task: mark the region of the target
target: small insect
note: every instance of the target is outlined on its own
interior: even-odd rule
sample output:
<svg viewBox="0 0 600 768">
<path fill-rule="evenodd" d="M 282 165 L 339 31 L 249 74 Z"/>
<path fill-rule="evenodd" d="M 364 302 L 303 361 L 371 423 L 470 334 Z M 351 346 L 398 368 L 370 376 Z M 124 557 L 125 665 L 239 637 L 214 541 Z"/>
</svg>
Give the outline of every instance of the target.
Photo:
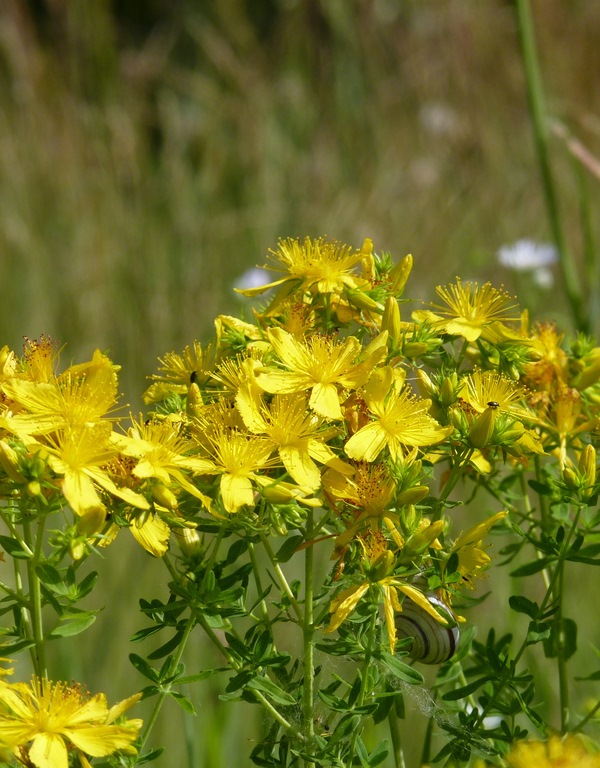
<svg viewBox="0 0 600 768">
<path fill-rule="evenodd" d="M 493 401 L 488 401 L 487 404 L 488 407 L 496 409 L 497 408 L 500 406 L 500 403 L 492 400 Z"/>
</svg>

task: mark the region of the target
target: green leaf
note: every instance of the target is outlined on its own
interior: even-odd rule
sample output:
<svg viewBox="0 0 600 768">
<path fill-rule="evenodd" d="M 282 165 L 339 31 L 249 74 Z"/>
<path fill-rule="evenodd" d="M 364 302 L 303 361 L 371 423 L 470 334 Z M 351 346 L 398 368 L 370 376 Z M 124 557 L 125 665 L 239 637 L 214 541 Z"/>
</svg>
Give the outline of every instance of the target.
<svg viewBox="0 0 600 768">
<path fill-rule="evenodd" d="M 539 617 L 539 608 L 538 604 L 522 596 L 513 595 L 509 597 L 509 604 L 512 610 L 518 613 L 522 613 L 528 615 L 530 618 L 535 619 Z"/>
<path fill-rule="evenodd" d="M 193 704 L 189 698 L 180 693 L 174 691 L 170 691 L 169 696 L 174 699 L 185 712 L 192 715 L 196 715 L 196 711 Z"/>
<path fill-rule="evenodd" d="M 483 685 L 490 680 L 490 676 L 485 676 L 469 684 L 443 694 L 442 699 L 446 701 L 456 701 L 465 698 L 481 687 Z"/>
<path fill-rule="evenodd" d="M 545 568 L 557 558 L 552 557 L 544 557 L 521 566 L 510 573 L 510 576 L 517 577 L 526 576 L 537 573 Z"/>
<path fill-rule="evenodd" d="M 162 658 L 170 653 L 179 646 L 179 645 L 183 636 L 183 631 L 177 631 L 171 639 L 155 650 L 148 655 L 148 658 L 153 660 Z"/>
<path fill-rule="evenodd" d="M 252 690 L 256 690 L 262 692 L 275 702 L 285 706 L 292 706 L 297 704 L 296 699 L 287 693 L 268 678 L 264 677 L 254 677 L 247 683 L 246 687 Z"/>
<path fill-rule="evenodd" d="M 237 559 L 247 551 L 248 547 L 248 542 L 244 539 L 238 539 L 233 542 L 228 551 L 225 563 L 227 565 L 234 563 Z"/>
<path fill-rule="evenodd" d="M 98 572 L 94 571 L 85 576 L 79 584 L 78 587 L 78 595 L 80 599 L 84 597 L 92 591 L 94 587 L 98 580 L 99 576 Z"/>
<path fill-rule="evenodd" d="M 158 673 L 146 660 L 137 654 L 132 653 L 128 655 L 131 663 L 136 669 L 139 672 L 145 677 L 156 683 L 158 680 Z"/>
<path fill-rule="evenodd" d="M 551 495 L 552 492 L 550 486 L 544 483 L 542 483 L 534 479 L 530 479 L 527 484 L 537 493 L 541 495 Z"/>
<path fill-rule="evenodd" d="M 178 678 L 178 684 L 187 684 L 199 681 L 204 680 L 217 673 L 229 671 L 229 667 L 222 667 L 209 670 L 205 670 L 200 672 Z"/>
<path fill-rule="evenodd" d="M 418 685 L 423 683 L 424 679 L 420 672 L 402 661 L 398 658 L 386 652 L 376 654 L 377 658 L 381 661 L 388 671 L 396 677 L 408 683 Z"/>
<path fill-rule="evenodd" d="M 64 637 L 74 636 L 84 631 L 96 621 L 96 612 L 82 612 L 74 616 L 70 615 L 63 617 L 59 623 L 52 631 L 49 635 L 49 639 L 54 639 Z"/>
<path fill-rule="evenodd" d="M 276 554 L 276 561 L 280 563 L 288 562 L 297 550 L 298 546 L 304 541 L 304 537 L 301 535 L 295 535 L 287 538 L 286 540 L 279 549 Z"/>
<path fill-rule="evenodd" d="M 390 751 L 390 746 L 388 741 L 384 740 L 378 744 L 368 757 L 368 765 L 372 768 L 378 765 L 384 761 L 388 755 Z"/>
<path fill-rule="evenodd" d="M 17 540 L 11 537 L 1 535 L 0 538 L 0 547 L 14 559 L 27 559 L 32 556 L 25 551 Z"/>
<path fill-rule="evenodd" d="M 61 575 L 57 568 L 48 563 L 41 563 L 36 566 L 35 570 L 42 583 L 49 585 L 61 584 L 63 580 Z"/>
</svg>

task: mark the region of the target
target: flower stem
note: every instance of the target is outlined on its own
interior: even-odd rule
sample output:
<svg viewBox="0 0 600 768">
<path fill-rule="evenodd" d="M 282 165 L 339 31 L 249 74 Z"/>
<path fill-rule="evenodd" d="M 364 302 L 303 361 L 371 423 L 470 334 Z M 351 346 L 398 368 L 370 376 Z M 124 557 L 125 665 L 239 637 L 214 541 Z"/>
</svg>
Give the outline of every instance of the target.
<svg viewBox="0 0 600 768">
<path fill-rule="evenodd" d="M 25 517 L 23 524 L 23 538 L 28 548 L 33 551 L 33 557 L 28 558 L 26 562 L 29 593 L 28 603 L 31 620 L 31 628 L 34 644 L 30 651 L 33 666 L 35 674 L 40 679 L 47 678 L 47 672 L 45 656 L 45 646 L 43 628 L 42 605 L 41 585 L 37 571 L 37 567 L 42 557 L 43 536 L 45 516 L 38 516 L 37 532 L 34 543 L 30 521 Z"/>
<path fill-rule="evenodd" d="M 392 749 L 394 760 L 394 764 L 395 768 L 406 768 L 400 730 L 398 722 L 398 718 L 392 707 L 392 709 L 388 714 L 388 723 L 392 744 Z"/>
<path fill-rule="evenodd" d="M 304 619 L 302 611 L 297 601 L 277 560 L 276 555 L 271 546 L 266 536 L 261 535 L 261 541 L 273 566 L 281 586 L 289 601 L 298 621 L 302 623 Z"/>
<path fill-rule="evenodd" d="M 311 545 L 305 548 L 305 597 L 303 631 L 303 648 L 304 666 L 302 711 L 303 709 L 303 733 L 309 744 L 313 744 L 314 736 L 314 647 L 313 643 L 314 637 L 314 621 L 313 610 L 314 588 L 314 547 Z M 308 513 L 306 525 L 306 540 L 311 541 L 313 537 L 314 519 L 314 514 L 311 508 Z M 315 763 L 311 760 L 305 762 L 306 768 L 314 768 Z"/>
<path fill-rule="evenodd" d="M 573 261 L 568 250 L 560 213 L 556 186 L 550 162 L 548 140 L 548 130 L 542 80 L 539 65 L 531 9 L 529 0 L 516 0 L 517 25 L 526 81 L 527 93 L 530 109 L 533 133 L 546 207 L 553 239 L 559 255 L 559 260 L 567 298 L 577 329 L 585 332 L 589 331 L 589 319 L 586 312 L 579 279 Z"/>
<path fill-rule="evenodd" d="M 370 623 L 367 632 L 367 640 L 364 659 L 361 672 L 361 685 L 356 700 L 355 707 L 360 708 L 364 703 L 367 692 L 368 685 L 371 679 L 370 670 L 378 613 L 375 608 L 372 613 Z M 356 749 L 356 743 L 362 729 L 356 728 L 353 733 L 350 748 L 349 758 L 347 764 L 349 768 L 353 765 L 354 757 Z"/>
</svg>

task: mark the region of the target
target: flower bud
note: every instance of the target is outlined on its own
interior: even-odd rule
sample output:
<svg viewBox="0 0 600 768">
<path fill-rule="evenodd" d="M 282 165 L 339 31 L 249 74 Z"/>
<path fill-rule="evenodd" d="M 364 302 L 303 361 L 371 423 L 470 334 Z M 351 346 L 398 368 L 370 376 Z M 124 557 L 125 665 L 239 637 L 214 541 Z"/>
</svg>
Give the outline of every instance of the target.
<svg viewBox="0 0 600 768">
<path fill-rule="evenodd" d="M 370 579 L 373 581 L 379 581 L 389 575 L 393 570 L 395 559 L 394 554 L 389 550 L 384 550 L 376 559 L 370 569 Z"/>
<path fill-rule="evenodd" d="M 392 291 L 399 296 L 401 296 L 404 290 L 407 281 L 413 266 L 413 258 L 411 254 L 408 254 L 392 269 L 389 276 L 392 282 Z"/>
<path fill-rule="evenodd" d="M 400 310 L 398 302 L 394 297 L 389 296 L 386 301 L 381 323 L 381 331 L 387 330 L 390 338 L 394 343 L 394 345 L 397 345 L 401 336 L 401 321 Z"/>
<path fill-rule="evenodd" d="M 21 473 L 17 453 L 9 444 L 4 441 L 0 441 L 0 465 L 10 479 L 17 483 L 22 483 L 26 482 L 26 477 Z"/>
<path fill-rule="evenodd" d="M 592 495 L 593 487 L 596 481 L 596 450 L 593 445 L 587 444 L 581 452 L 579 460 L 579 471 L 584 484 L 582 495 L 585 500 Z"/>
<path fill-rule="evenodd" d="M 437 394 L 437 389 L 426 372 L 422 369 L 417 369 L 416 376 L 417 388 L 422 398 L 430 398 Z"/>
<path fill-rule="evenodd" d="M 457 400 L 455 385 L 455 383 L 450 377 L 446 376 L 443 381 L 440 391 L 440 401 L 443 406 L 447 408 L 454 404 Z"/>
<path fill-rule="evenodd" d="M 203 407 L 201 391 L 198 385 L 194 382 L 189 385 L 186 402 L 186 413 L 188 417 L 193 418 L 199 415 Z"/>
<path fill-rule="evenodd" d="M 577 472 L 572 468 L 568 466 L 565 466 L 562 471 L 562 477 L 563 481 L 568 488 L 572 490 L 578 490 L 580 484 Z"/>
<path fill-rule="evenodd" d="M 426 343 L 422 342 L 407 342 L 402 349 L 403 354 L 408 358 L 413 359 L 419 356 L 424 354 L 428 351 L 429 347 Z"/>
<path fill-rule="evenodd" d="M 347 290 L 346 295 L 349 303 L 359 309 L 381 313 L 384 311 L 384 306 L 380 303 L 371 298 L 368 294 L 360 290 Z"/>
<path fill-rule="evenodd" d="M 489 407 L 478 416 L 471 427 L 469 434 L 469 439 L 472 446 L 476 448 L 481 448 L 489 442 L 493 434 L 496 418 L 496 412 L 495 408 Z"/>
<path fill-rule="evenodd" d="M 182 553 L 185 557 L 190 558 L 202 554 L 203 550 L 201 535 L 194 529 L 185 527 L 183 528 L 174 528 L 173 530 L 174 536 Z"/>
<path fill-rule="evenodd" d="M 83 515 L 79 516 L 77 520 L 77 531 L 79 535 L 87 537 L 99 532 L 104 526 L 106 519 L 106 509 L 101 504 L 93 507 L 88 508 Z"/>
<path fill-rule="evenodd" d="M 429 494 L 429 488 L 426 486 L 415 486 L 404 491 L 399 494 L 396 499 L 396 504 L 399 506 L 403 506 L 417 503 Z"/>
<path fill-rule="evenodd" d="M 373 243 L 371 238 L 365 238 L 361 250 L 361 264 L 363 277 L 371 283 L 375 278 L 375 263 L 373 255 Z"/>
<path fill-rule="evenodd" d="M 163 483 L 157 482 L 152 484 L 151 491 L 154 501 L 166 509 L 175 510 L 178 506 L 178 500 L 174 493 L 166 486 Z"/>
</svg>

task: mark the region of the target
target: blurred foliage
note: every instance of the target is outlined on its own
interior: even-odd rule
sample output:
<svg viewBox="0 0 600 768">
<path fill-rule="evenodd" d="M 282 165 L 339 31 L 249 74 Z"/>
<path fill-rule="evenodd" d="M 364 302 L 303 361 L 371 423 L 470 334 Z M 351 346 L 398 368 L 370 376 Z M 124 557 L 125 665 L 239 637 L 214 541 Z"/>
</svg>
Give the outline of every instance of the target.
<svg viewBox="0 0 600 768">
<path fill-rule="evenodd" d="M 100 345 L 141 375 L 125 384 L 134 401 L 157 353 L 206 333 L 208 320 L 232 301 L 228 288 L 235 277 L 258 262 L 279 237 L 328 234 L 358 245 L 366 234 L 398 255 L 413 250 L 421 277 L 451 278 L 456 273 L 499 280 L 493 254 L 501 244 L 521 237 L 546 238 L 547 233 L 531 145 L 523 81 L 511 4 L 497 0 L 401 2 L 397 0 L 247 0 L 111 3 L 101 0 L 5 0 L 0 16 L 0 278 L 6 287 L 0 329 L 8 344 L 46 331 L 68 344 L 74 357 Z M 600 124 L 595 76 L 599 67 L 600 8 L 596 2 L 543 0 L 534 9 L 551 108 L 598 154 Z M 576 180 L 562 144 L 556 142 L 567 201 L 575 200 Z M 579 227 L 576 204 L 566 214 L 572 228 Z"/>
</svg>

